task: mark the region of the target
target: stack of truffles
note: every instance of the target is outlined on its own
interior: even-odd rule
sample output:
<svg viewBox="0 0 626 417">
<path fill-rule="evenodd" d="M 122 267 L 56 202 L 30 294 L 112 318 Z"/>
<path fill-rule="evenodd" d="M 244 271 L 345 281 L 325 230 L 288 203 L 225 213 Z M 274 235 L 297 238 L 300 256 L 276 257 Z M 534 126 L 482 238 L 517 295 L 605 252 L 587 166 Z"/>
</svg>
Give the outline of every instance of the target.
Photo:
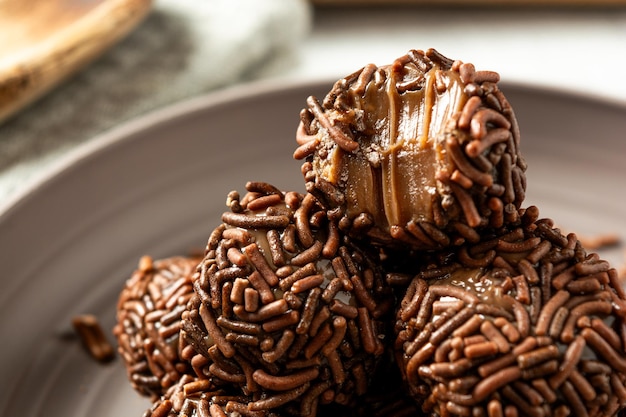
<svg viewBox="0 0 626 417">
<path fill-rule="evenodd" d="M 615 416 L 626 406 L 626 297 L 615 270 L 595 253 L 588 253 L 574 234 L 563 235 L 550 219 L 541 218 L 536 206 L 524 207 L 526 165 L 520 151 L 520 134 L 513 110 L 498 86 L 499 74 L 446 58 L 434 50 L 411 51 L 388 66 L 369 65 L 338 81 L 322 101 L 310 96 L 300 114 L 294 158 L 302 160 L 305 192 L 285 191 L 263 182 L 248 182 L 245 193 L 230 192 L 221 224 L 210 234 L 203 258 L 143 259 L 120 295 L 115 331 L 133 388 L 154 401 L 144 416 L 294 416 L 460 416 L 483 417 Z"/>
</svg>

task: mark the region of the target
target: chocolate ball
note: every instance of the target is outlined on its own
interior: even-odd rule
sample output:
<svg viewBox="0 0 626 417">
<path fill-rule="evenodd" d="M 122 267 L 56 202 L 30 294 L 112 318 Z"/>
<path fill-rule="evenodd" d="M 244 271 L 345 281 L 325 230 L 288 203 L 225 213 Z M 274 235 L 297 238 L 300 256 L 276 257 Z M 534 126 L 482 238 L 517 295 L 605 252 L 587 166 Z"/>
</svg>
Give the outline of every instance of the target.
<svg viewBox="0 0 626 417">
<path fill-rule="evenodd" d="M 393 301 L 378 266 L 377 253 L 356 246 L 342 235 L 329 213 L 323 210 L 313 195 L 282 191 L 266 183 L 247 183 L 247 195 L 242 198 L 236 193 L 230 193 L 228 201 L 231 210 L 223 214 L 222 222 L 209 237 L 205 256 L 193 278 L 196 295 L 183 316 L 183 326 L 189 343 L 210 360 L 209 375 L 217 386 L 223 384 L 239 386 L 245 394 L 257 398 L 248 405 L 249 411 L 288 410 L 293 415 L 312 416 L 319 405 L 328 403 L 349 404 L 367 391 L 370 375 L 384 352 L 388 324 Z"/>
<path fill-rule="evenodd" d="M 626 299 L 615 269 L 594 253 L 587 253 L 574 234 L 563 236 L 550 219 L 538 219 L 538 209 L 531 207 L 523 211 L 520 226 L 494 236 L 484 236 L 479 243 L 462 245 L 458 250 L 435 253 L 411 283 L 397 311 L 396 342 L 397 356 L 406 384 L 427 416 L 613 416 L 626 405 Z"/>
<path fill-rule="evenodd" d="M 500 75 L 491 71 L 476 71 L 472 64 L 450 60 L 432 49 L 425 52 L 414 50 L 386 66 L 369 65 L 337 82 L 321 103 L 314 95 L 308 98 L 297 133 L 298 147 L 293 157 L 306 160 L 302 167 L 308 191 L 315 194 L 328 209 L 339 209 L 343 217 L 338 225 L 352 236 L 366 236 L 374 243 L 422 249 L 440 248 L 480 239 L 477 230 L 488 227 L 499 228 L 508 223 L 517 221 L 517 211 L 525 197 L 525 163 L 519 151 L 519 131 L 513 110 L 497 84 Z"/>
<path fill-rule="evenodd" d="M 176 383 L 183 374 L 193 372 L 189 364 L 182 356 L 186 343 L 179 336 L 181 315 L 193 293 L 191 278 L 200 258 L 177 256 L 154 261 L 147 255 L 140 259 L 138 267 L 127 281 L 119 296 L 117 307 L 117 322 L 113 331 L 117 339 L 119 352 L 124 361 L 128 377 L 132 385 L 140 394 L 155 398 L 163 394 L 166 389 Z"/>
</svg>

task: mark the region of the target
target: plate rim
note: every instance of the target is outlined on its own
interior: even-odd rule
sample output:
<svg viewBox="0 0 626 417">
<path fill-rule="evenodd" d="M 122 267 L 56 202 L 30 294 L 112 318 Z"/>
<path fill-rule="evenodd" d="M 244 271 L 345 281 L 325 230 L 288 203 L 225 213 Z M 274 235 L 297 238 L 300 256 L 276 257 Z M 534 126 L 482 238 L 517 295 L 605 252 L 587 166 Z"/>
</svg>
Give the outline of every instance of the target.
<svg viewBox="0 0 626 417">
<path fill-rule="evenodd" d="M 227 104 L 243 99 L 257 97 L 272 93 L 277 93 L 298 88 L 313 91 L 326 83 L 330 88 L 337 79 L 326 76 L 324 77 L 292 78 L 273 78 L 250 81 L 225 87 L 162 106 L 127 120 L 84 141 L 61 155 L 47 167 L 26 181 L 0 202 L 0 225 L 17 210 L 42 189 L 60 178 L 63 174 L 82 161 L 90 158 L 94 158 L 115 144 L 128 140 L 147 129 L 159 127 L 191 114 L 204 111 L 209 108 Z M 603 96 L 555 86 L 548 87 L 529 82 L 517 81 L 502 81 L 498 84 L 503 91 L 510 88 L 524 90 L 534 94 L 545 94 L 563 99 L 590 102 L 626 112 L 626 101 L 610 99 Z M 303 107 L 307 97 L 302 96 Z"/>
<path fill-rule="evenodd" d="M 113 145 L 127 140 L 149 128 L 156 128 L 191 114 L 203 111 L 209 108 L 234 102 L 241 99 L 257 97 L 274 92 L 287 91 L 294 88 L 320 85 L 325 79 L 303 81 L 299 80 L 279 81 L 274 79 L 249 82 L 223 88 L 182 100 L 154 109 L 125 121 L 92 137 L 73 147 L 53 161 L 43 170 L 27 180 L 4 199 L 0 203 L 0 224 L 15 210 L 39 190 L 55 180 L 78 163 L 88 158 L 96 157 Z"/>
</svg>

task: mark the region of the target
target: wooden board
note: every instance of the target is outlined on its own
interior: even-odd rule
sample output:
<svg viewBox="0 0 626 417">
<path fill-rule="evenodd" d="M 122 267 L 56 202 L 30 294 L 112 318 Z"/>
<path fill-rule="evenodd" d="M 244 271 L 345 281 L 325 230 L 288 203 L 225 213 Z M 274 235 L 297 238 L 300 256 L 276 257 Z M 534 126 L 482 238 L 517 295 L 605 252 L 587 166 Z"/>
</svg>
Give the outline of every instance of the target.
<svg viewBox="0 0 626 417">
<path fill-rule="evenodd" d="M 150 9 L 152 0 L 48 0 L 42 1 L 0 0 L 0 122 L 44 94 L 60 82 L 91 61 L 124 36 L 140 22 Z"/>
</svg>

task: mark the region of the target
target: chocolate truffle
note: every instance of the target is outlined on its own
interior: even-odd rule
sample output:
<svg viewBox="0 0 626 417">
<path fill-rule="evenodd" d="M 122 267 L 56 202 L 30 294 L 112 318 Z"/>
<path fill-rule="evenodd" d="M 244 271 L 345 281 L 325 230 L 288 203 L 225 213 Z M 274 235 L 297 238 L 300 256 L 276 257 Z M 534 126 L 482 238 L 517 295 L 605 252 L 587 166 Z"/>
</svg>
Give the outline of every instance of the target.
<svg viewBox="0 0 626 417">
<path fill-rule="evenodd" d="M 478 244 L 466 244 L 457 249 L 436 253 L 411 283 L 397 311 L 396 342 L 397 356 L 406 384 L 427 416 L 613 416 L 626 405 L 626 299 L 615 270 L 595 253 L 587 253 L 574 234 L 562 235 L 549 219 L 538 219 L 538 209 L 531 207 L 522 211 L 521 225 L 496 236 L 484 236 Z"/>
<path fill-rule="evenodd" d="M 314 193 L 327 208 L 339 210 L 343 218 L 338 224 L 352 236 L 367 236 L 374 244 L 410 246 L 419 249 L 440 248 L 478 239 L 477 229 L 488 227 L 498 228 L 515 221 L 525 193 L 525 163 L 519 152 L 519 133 L 516 119 L 509 103 L 497 85 L 500 75 L 491 71 L 476 71 L 472 64 L 450 60 L 432 49 L 425 52 L 413 50 L 390 65 L 378 67 L 371 64 L 337 82 L 321 103 L 314 95 L 308 98 L 297 132 L 298 147 L 293 157 L 306 160 L 302 167 L 308 191 Z"/>
<path fill-rule="evenodd" d="M 140 259 L 138 267 L 126 282 L 119 297 L 117 307 L 117 322 L 113 331 L 118 343 L 118 350 L 124 361 L 128 377 L 132 385 L 140 394 L 154 398 L 163 394 L 164 390 L 178 382 L 182 374 L 194 372 L 188 362 L 181 357 L 186 344 L 179 334 L 181 315 L 193 293 L 191 277 L 200 258 L 177 256 L 153 261 L 151 257 L 145 256 Z"/>
<path fill-rule="evenodd" d="M 351 404 L 356 396 L 365 394 L 378 358 L 384 353 L 387 313 L 392 313 L 392 301 L 377 263 L 377 254 L 355 246 L 341 234 L 337 226 L 312 194 L 285 193 L 268 183 L 250 183 L 246 184 L 247 192 L 242 199 L 234 192 L 229 195 L 228 204 L 231 210 L 223 214 L 222 222 L 209 237 L 205 255 L 194 278 L 195 296 L 183 316 L 183 328 L 189 343 L 210 359 L 209 376 L 218 387 L 222 384 L 239 385 L 245 394 L 259 398 L 247 405 L 250 411 L 287 410 L 291 415 L 314 416 L 318 405 L 330 403 Z"/>
</svg>

